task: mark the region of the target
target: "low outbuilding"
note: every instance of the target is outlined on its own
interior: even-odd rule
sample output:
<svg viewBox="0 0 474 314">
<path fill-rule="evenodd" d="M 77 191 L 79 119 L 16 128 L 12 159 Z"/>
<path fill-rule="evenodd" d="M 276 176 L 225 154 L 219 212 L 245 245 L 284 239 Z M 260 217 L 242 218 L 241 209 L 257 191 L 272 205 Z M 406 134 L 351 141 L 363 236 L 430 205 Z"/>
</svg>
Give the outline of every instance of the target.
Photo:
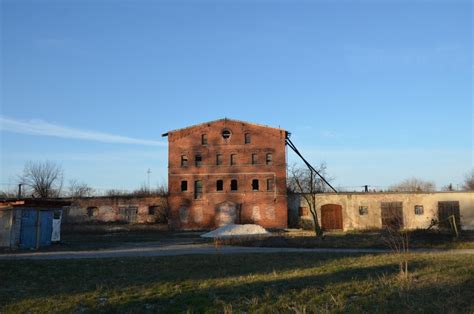
<svg viewBox="0 0 474 314">
<path fill-rule="evenodd" d="M 17 248 L 26 249 L 37 249 L 41 247 L 49 246 L 52 242 L 60 240 L 60 231 L 62 211 L 62 207 L 70 205 L 70 202 L 66 202 L 61 200 L 41 199 L 8 199 L 0 201 L 0 247 L 15 249 Z"/>
</svg>

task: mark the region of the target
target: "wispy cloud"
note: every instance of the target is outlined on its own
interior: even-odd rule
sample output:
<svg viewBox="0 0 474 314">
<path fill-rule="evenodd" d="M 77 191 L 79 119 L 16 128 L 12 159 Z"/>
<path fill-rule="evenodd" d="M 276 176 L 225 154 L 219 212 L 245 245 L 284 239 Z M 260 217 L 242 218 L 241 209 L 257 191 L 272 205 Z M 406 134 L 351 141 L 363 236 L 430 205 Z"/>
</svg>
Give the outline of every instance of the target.
<svg viewBox="0 0 474 314">
<path fill-rule="evenodd" d="M 75 139 L 108 143 L 129 144 L 151 146 L 166 146 L 166 143 L 158 141 L 134 138 L 130 137 L 106 133 L 94 131 L 77 129 L 50 123 L 42 120 L 33 120 L 25 121 L 17 120 L 3 116 L 0 116 L 0 130 L 3 132 L 8 132 L 42 136 L 48 136 L 71 139 Z"/>
</svg>

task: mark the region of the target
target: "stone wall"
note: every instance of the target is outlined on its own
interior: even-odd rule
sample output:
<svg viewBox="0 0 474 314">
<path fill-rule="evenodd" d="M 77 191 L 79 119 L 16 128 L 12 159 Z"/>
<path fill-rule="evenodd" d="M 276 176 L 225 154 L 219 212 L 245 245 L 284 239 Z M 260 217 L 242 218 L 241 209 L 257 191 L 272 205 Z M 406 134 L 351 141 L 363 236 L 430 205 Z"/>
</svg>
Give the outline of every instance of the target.
<svg viewBox="0 0 474 314">
<path fill-rule="evenodd" d="M 409 229 L 424 228 L 428 227 L 433 219 L 438 219 L 438 202 L 457 201 L 459 205 L 461 220 L 461 225 L 463 229 L 470 230 L 474 230 L 474 192 L 464 191 L 460 192 L 406 193 L 399 192 L 375 193 L 333 193 L 317 194 L 316 198 L 318 218 L 321 224 L 321 207 L 325 205 L 334 204 L 342 206 L 343 230 L 351 230 L 378 229 L 382 227 L 381 206 L 381 202 L 402 202 L 403 216 L 404 227 Z M 295 219 L 311 219 L 310 214 L 306 211 L 307 215 L 300 216 L 300 207 L 308 207 L 304 199 L 299 195 L 291 195 L 289 198 L 289 215 Z M 423 214 L 415 214 L 415 206 L 423 206 Z M 360 214 L 359 209 L 361 207 L 367 208 L 366 214 Z"/>
<path fill-rule="evenodd" d="M 64 208 L 63 217 L 63 223 L 69 223 L 113 222 L 134 223 L 166 223 L 167 200 L 166 197 L 160 196 L 135 197 L 127 196 L 117 196 L 115 197 L 95 197 L 81 198 L 72 200 L 71 206 Z"/>
</svg>

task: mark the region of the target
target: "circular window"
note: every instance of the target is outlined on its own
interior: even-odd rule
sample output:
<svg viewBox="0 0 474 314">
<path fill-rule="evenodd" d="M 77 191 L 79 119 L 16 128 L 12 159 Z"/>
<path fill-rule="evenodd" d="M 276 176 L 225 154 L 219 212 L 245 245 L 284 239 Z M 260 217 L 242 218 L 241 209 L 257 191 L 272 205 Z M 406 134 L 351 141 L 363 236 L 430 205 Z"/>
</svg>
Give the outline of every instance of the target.
<svg viewBox="0 0 474 314">
<path fill-rule="evenodd" d="M 231 134 L 232 133 L 228 130 L 224 130 L 223 129 L 222 134 L 223 139 L 227 140 L 228 139 L 230 138 Z"/>
</svg>

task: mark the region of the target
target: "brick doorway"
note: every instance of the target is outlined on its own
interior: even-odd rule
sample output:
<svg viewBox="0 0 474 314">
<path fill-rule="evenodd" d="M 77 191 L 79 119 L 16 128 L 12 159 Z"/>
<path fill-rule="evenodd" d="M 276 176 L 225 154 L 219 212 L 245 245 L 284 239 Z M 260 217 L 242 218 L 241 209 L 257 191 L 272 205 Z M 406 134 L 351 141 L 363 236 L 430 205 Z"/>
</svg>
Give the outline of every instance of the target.
<svg viewBox="0 0 474 314">
<path fill-rule="evenodd" d="M 217 205 L 217 208 L 216 223 L 219 227 L 222 226 L 230 224 L 234 224 L 236 222 L 237 214 L 237 206 L 236 204 L 232 202 L 227 201 Z"/>
<path fill-rule="evenodd" d="M 324 230 L 343 230 L 342 210 L 342 206 L 337 204 L 327 204 L 322 206 L 321 207 L 321 225 Z"/>
</svg>

